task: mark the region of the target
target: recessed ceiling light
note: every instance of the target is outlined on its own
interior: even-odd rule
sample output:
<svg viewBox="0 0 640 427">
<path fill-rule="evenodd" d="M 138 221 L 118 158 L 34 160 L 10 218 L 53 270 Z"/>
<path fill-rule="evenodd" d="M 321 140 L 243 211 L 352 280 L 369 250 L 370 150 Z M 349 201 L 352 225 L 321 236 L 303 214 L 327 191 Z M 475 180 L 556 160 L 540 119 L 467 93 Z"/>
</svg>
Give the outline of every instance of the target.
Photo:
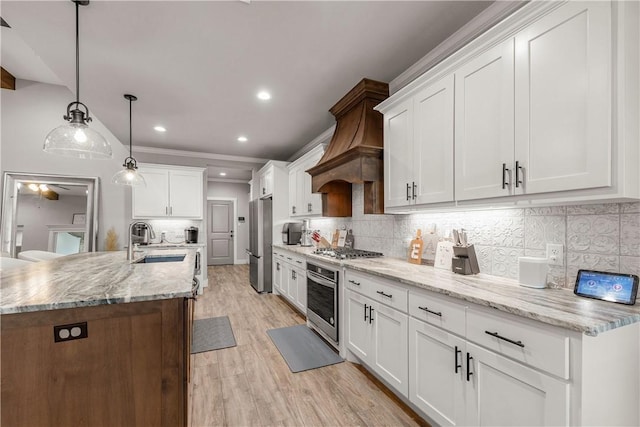
<svg viewBox="0 0 640 427">
<path fill-rule="evenodd" d="M 156 130 L 158 132 L 166 132 L 166 128 L 162 126 L 158 126 L 160 125 L 156 126 L 155 125 L 154 130 Z"/>
<path fill-rule="evenodd" d="M 247 142 L 248 140 L 249 139 L 245 136 L 239 136 L 237 139 L 238 142 Z"/>
<path fill-rule="evenodd" d="M 226 176 L 227 175 L 226 172 L 220 172 L 219 175 L 222 176 Z"/>
<path fill-rule="evenodd" d="M 269 100 L 271 99 L 271 95 L 269 92 L 265 91 L 261 91 L 257 93 L 257 97 L 262 100 Z"/>
</svg>

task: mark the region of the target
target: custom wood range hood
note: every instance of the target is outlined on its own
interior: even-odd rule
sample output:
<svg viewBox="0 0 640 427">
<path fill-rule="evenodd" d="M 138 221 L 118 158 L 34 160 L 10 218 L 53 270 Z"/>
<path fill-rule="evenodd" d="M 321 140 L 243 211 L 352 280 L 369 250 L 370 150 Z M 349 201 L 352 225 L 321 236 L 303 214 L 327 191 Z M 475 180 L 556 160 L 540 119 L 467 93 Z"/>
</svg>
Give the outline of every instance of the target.
<svg viewBox="0 0 640 427">
<path fill-rule="evenodd" d="M 317 165 L 306 171 L 312 176 L 312 192 L 322 193 L 323 205 L 323 216 L 334 217 L 352 217 L 352 183 L 364 184 L 364 214 L 384 214 L 383 151 L 383 115 L 372 108 L 389 96 L 388 84 L 364 78 L 359 83 L 329 110 L 335 117 L 337 122 L 334 134 L 323 156 Z"/>
</svg>

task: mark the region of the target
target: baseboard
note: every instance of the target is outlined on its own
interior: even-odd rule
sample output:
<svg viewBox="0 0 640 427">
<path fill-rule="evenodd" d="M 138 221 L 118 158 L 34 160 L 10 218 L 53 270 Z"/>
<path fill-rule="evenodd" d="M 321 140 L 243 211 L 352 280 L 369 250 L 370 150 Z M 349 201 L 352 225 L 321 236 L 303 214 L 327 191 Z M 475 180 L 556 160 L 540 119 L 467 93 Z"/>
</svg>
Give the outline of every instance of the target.
<svg viewBox="0 0 640 427">
<path fill-rule="evenodd" d="M 249 264 L 249 260 L 247 259 L 237 259 L 234 264 L 238 265 L 245 264 Z"/>
</svg>

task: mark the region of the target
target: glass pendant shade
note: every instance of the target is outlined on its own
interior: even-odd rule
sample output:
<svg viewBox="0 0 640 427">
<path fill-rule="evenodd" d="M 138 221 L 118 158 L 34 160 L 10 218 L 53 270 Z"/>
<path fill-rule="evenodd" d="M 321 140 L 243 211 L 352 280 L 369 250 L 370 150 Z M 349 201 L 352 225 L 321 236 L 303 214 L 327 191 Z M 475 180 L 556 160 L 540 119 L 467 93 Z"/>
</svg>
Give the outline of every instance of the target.
<svg viewBox="0 0 640 427">
<path fill-rule="evenodd" d="M 143 176 L 138 171 L 137 162 L 132 155 L 132 102 L 137 100 L 136 96 L 129 94 L 125 94 L 123 97 L 129 101 L 129 157 L 125 158 L 123 165 L 123 169 L 115 174 L 112 179 L 113 184 L 132 186 L 146 186 L 146 182 Z"/>
<path fill-rule="evenodd" d="M 85 6 L 89 4 L 89 0 L 72 0 L 75 4 L 76 11 L 75 16 L 76 26 L 76 101 L 70 103 L 67 107 L 67 114 L 62 117 L 68 122 L 54 129 L 46 136 L 43 149 L 47 153 L 83 159 L 112 159 L 112 151 L 109 142 L 98 132 L 86 124 L 92 121 L 88 107 L 80 101 L 80 90 L 79 81 L 80 77 L 79 58 L 79 5 Z"/>
<path fill-rule="evenodd" d="M 146 182 L 143 176 L 137 171 L 137 167 L 132 164 L 133 163 L 128 163 L 125 167 L 114 175 L 112 179 L 113 183 L 118 185 L 139 186 L 146 186 Z"/>
<path fill-rule="evenodd" d="M 46 136 L 43 149 L 45 152 L 53 154 L 84 159 L 107 159 L 112 158 L 112 153 L 111 146 L 101 134 L 83 123 L 66 123 L 54 129 Z"/>
</svg>

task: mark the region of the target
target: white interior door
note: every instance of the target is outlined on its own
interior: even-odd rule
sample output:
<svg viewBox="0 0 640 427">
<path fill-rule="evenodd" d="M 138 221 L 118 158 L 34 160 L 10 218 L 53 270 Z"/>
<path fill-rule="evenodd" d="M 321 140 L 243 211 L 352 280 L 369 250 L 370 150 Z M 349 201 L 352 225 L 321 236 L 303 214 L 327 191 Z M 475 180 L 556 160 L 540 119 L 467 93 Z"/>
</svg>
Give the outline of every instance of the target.
<svg viewBox="0 0 640 427">
<path fill-rule="evenodd" d="M 233 240 L 234 226 L 233 201 L 228 200 L 222 201 L 213 201 L 208 201 L 208 213 L 207 217 L 208 223 L 208 236 L 207 240 L 208 244 L 208 256 L 207 265 L 226 265 L 234 263 L 234 242 Z"/>
</svg>

